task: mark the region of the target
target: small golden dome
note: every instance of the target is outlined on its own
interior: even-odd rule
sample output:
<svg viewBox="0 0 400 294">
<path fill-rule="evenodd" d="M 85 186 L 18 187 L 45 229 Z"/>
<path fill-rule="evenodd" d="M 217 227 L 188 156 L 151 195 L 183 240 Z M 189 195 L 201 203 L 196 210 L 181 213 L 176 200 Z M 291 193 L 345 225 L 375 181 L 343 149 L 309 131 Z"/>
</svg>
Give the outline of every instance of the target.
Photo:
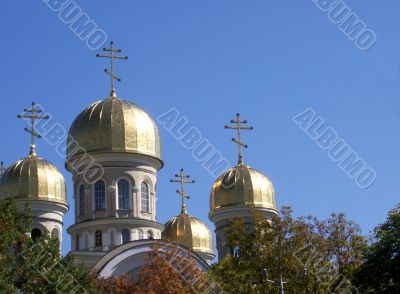
<svg viewBox="0 0 400 294">
<path fill-rule="evenodd" d="M 209 254 L 214 255 L 214 250 L 212 236 L 210 231 L 208 227 L 201 221 L 194 217 L 189 215 L 185 212 L 183 212 L 179 215 L 174 217 L 165 224 L 164 232 L 163 230 L 162 235 L 162 239 L 168 242 L 175 242 L 187 247 L 188 248 L 197 253 Z"/>
<path fill-rule="evenodd" d="M 19 160 L 6 170 L 0 179 L 0 198 L 12 198 L 15 200 L 38 200 L 55 202 L 67 205 L 66 184 L 63 176 L 57 168 L 45 160 L 32 155 L 30 157 Z"/>
<path fill-rule="evenodd" d="M 213 185 L 210 197 L 210 209 L 211 213 L 223 208 L 264 208 L 277 210 L 276 209 L 275 191 L 272 182 L 264 175 L 260 172 L 250 167 L 243 164 L 240 164 L 227 171 L 218 178 Z"/>
<path fill-rule="evenodd" d="M 138 106 L 130 102 L 111 97 L 110 98 L 96 102 L 80 113 L 73 123 L 69 132 L 67 154 L 67 160 L 70 161 L 85 151 L 90 153 L 117 152 L 143 154 L 158 159 L 162 166 L 161 147 L 159 132 L 156 124 L 149 114 Z M 76 140 L 75 144 L 72 140 Z"/>
</svg>

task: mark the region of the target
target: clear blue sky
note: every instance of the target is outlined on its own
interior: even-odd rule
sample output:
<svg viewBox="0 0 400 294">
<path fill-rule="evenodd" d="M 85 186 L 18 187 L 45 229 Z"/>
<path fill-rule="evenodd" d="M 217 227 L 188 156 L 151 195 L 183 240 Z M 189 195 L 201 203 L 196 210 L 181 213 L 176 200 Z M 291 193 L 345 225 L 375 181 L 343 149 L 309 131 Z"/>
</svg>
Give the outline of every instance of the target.
<svg viewBox="0 0 400 294">
<path fill-rule="evenodd" d="M 346 2 L 377 35 L 376 45 L 366 52 L 359 51 L 312 1 L 239 1 L 229 0 L 179 1 L 175 0 L 129 1 L 75 1 L 130 58 L 125 62 L 118 62 L 117 71 L 124 81 L 116 86 L 119 96 L 139 104 L 155 118 L 172 107 L 179 109 L 232 163 L 236 160 L 236 147 L 230 141 L 232 134 L 222 127 L 239 111 L 256 129 L 243 137 L 250 147 L 245 152 L 245 161 L 267 175 L 274 183 L 279 206 L 291 205 L 297 215 L 312 214 L 325 219 L 332 211 L 343 211 L 353 220 L 360 224 L 365 234 L 384 220 L 389 209 L 399 202 L 400 178 L 400 57 L 399 26 L 400 3 L 396 0 L 380 1 L 350 1 Z M 33 100 L 43 105 L 67 130 L 79 112 L 93 102 L 106 97 L 109 91 L 109 80 L 102 71 L 107 62 L 95 58 L 95 54 L 41 1 L 1 1 L 0 37 L 2 110 L 0 116 L 1 134 L 0 157 L 8 165 L 28 154 L 29 138 L 23 130 L 25 124 L 14 117 Z M 187 188 L 192 197 L 188 204 L 189 212 L 213 226 L 208 220 L 209 194 L 214 179 L 168 132 L 161 128 L 165 165 L 158 176 L 158 221 L 163 223 L 179 212 L 179 199 L 175 192 L 177 187 L 169 183 L 169 178 L 183 166 L 198 182 Z M 377 180 L 370 189 L 361 189 L 292 121 L 292 117 L 311 106 L 377 173 Z M 71 176 L 64 168 L 64 160 L 46 142 L 38 142 L 38 154 L 56 165 L 64 174 L 68 182 L 70 211 L 65 218 L 65 229 L 73 223 L 73 208 Z M 69 251 L 70 244 L 69 236 L 64 232 L 63 254 Z"/>
</svg>

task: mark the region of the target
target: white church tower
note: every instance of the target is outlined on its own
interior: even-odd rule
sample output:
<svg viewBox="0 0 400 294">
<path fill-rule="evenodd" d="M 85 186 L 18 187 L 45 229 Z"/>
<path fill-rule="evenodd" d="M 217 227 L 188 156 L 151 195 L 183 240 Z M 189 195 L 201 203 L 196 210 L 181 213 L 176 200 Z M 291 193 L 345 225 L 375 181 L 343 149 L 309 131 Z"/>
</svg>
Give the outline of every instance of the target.
<svg viewBox="0 0 400 294">
<path fill-rule="evenodd" d="M 163 226 L 156 222 L 156 195 L 157 171 L 161 169 L 163 165 L 159 132 L 155 122 L 148 113 L 138 106 L 130 102 L 118 98 L 114 89 L 114 79 L 120 80 L 114 75 L 114 58 L 126 59 L 127 57 L 114 55 L 120 49 L 114 49 L 112 41 L 109 48 L 103 49 L 111 54 L 96 56 L 111 58 L 111 71 L 105 70 L 111 77 L 112 84 L 110 96 L 106 99 L 94 103 L 80 113 L 74 121 L 70 129 L 67 146 L 67 157 L 66 168 L 72 173 L 74 186 L 75 218 L 75 224 L 67 229 L 72 238 L 71 253 L 75 263 L 91 267 L 103 256 L 115 247 L 130 241 L 145 239 L 160 239 Z"/>
</svg>

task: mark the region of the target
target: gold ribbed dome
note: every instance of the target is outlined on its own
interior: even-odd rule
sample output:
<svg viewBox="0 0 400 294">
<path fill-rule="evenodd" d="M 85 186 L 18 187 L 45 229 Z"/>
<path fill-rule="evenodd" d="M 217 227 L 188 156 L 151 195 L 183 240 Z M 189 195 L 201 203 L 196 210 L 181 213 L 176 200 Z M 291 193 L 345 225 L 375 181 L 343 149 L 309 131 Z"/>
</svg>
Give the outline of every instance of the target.
<svg viewBox="0 0 400 294">
<path fill-rule="evenodd" d="M 110 97 L 111 98 L 96 102 L 80 113 L 71 126 L 69 133 L 67 155 L 67 159 L 70 160 L 76 156 L 81 154 L 84 150 L 89 153 L 117 152 L 143 154 L 157 159 L 162 163 L 160 138 L 158 129 L 154 121 L 147 112 L 138 106 L 130 102 Z M 75 140 L 77 144 L 72 143 L 71 139 Z M 82 147 L 76 152 L 77 146 Z"/>
<path fill-rule="evenodd" d="M 32 155 L 30 157 L 19 160 L 6 170 L 0 179 L 0 198 L 12 198 L 15 200 L 39 200 L 55 202 L 67 205 L 66 187 L 64 177 L 57 168 L 45 160 Z"/>
<path fill-rule="evenodd" d="M 162 239 L 171 242 L 175 242 L 179 244 L 183 245 L 197 253 L 211 254 L 212 256 L 214 253 L 212 236 L 210 231 L 208 227 L 201 221 L 194 217 L 189 215 L 185 212 L 183 212 L 179 215 L 174 217 L 165 224 L 165 228 L 162 234 Z"/>
<path fill-rule="evenodd" d="M 215 182 L 212 189 L 210 197 L 210 209 L 211 213 L 223 208 L 259 208 L 276 209 L 275 191 L 272 182 L 264 175 L 258 171 L 250 167 L 243 164 L 240 164 L 223 173 Z"/>
</svg>

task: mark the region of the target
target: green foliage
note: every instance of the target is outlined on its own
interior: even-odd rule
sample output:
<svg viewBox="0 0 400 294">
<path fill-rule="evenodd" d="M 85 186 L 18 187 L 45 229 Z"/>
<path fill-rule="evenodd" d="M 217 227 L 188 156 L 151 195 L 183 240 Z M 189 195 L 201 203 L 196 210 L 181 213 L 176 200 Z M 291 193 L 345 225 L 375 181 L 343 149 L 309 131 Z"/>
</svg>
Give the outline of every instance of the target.
<svg viewBox="0 0 400 294">
<path fill-rule="evenodd" d="M 238 248 L 238 256 L 228 256 L 211 269 L 209 277 L 227 293 L 277 293 L 280 276 L 285 280 L 285 293 L 358 293 L 400 293 L 400 205 L 389 213 L 385 223 L 377 227 L 368 246 L 357 225 L 353 222 L 346 219 L 344 214 L 332 214 L 327 220 L 319 220 L 314 217 L 305 217 L 293 218 L 291 208 L 283 207 L 279 215 L 270 221 L 255 213 L 252 220 L 234 219 L 226 231 L 230 248 Z M 158 257 L 143 268 L 141 278 L 144 282 L 134 281 L 125 277 L 115 279 L 99 280 L 83 268 L 74 266 L 72 262 L 60 256 L 60 245 L 57 239 L 52 239 L 48 233 L 33 241 L 26 232 L 30 231 L 31 217 L 31 210 L 28 204 L 24 209 L 18 209 L 13 200 L 0 200 L 0 293 L 136 293 L 158 293 L 162 288 L 165 293 L 179 293 L 188 292 L 187 287 L 172 269 L 166 265 L 164 260 Z M 350 281 L 357 287 L 351 286 Z"/>
<path fill-rule="evenodd" d="M 36 240 L 32 240 L 26 232 L 30 231 L 31 217 L 31 211 L 28 204 L 23 210 L 19 210 L 12 200 L 0 200 L 0 282 L 2 293 L 84 293 L 88 289 L 92 289 L 94 279 L 83 268 L 75 267 L 69 260 L 61 258 L 59 241 L 50 237 L 46 234 Z"/>
<path fill-rule="evenodd" d="M 23 244 L 27 243 L 29 238 L 25 234 L 29 227 L 31 220 L 29 207 L 26 207 L 22 212 L 18 212 L 15 204 L 10 200 L 0 200 L 0 268 L 2 269 L 0 272 L 0 283 L 5 293 L 14 293 L 19 285 L 23 283 L 22 278 L 23 280 L 22 274 L 25 270 L 25 266 L 20 254 Z"/>
<path fill-rule="evenodd" d="M 293 218 L 291 208 L 283 207 L 279 216 L 269 221 L 255 213 L 250 227 L 243 219 L 234 219 L 226 231 L 230 248 L 239 248 L 239 257 L 228 256 L 212 268 L 209 275 L 228 293 L 275 293 L 279 287 L 280 276 L 285 282 L 285 293 L 339 293 L 356 290 L 349 283 L 352 271 L 361 265 L 362 252 L 365 244 L 364 238 L 359 234 L 359 228 L 353 223 L 346 220 L 343 214 L 335 215 L 324 221 L 320 221 L 313 217 L 301 218 Z"/>
<path fill-rule="evenodd" d="M 364 263 L 360 269 L 356 274 L 353 282 L 358 285 L 362 291 L 362 293 L 379 293 L 383 294 L 396 293 L 400 293 L 400 204 L 397 207 L 390 211 L 385 223 L 375 228 L 373 237 L 371 241 L 371 245 L 365 251 Z"/>
</svg>

